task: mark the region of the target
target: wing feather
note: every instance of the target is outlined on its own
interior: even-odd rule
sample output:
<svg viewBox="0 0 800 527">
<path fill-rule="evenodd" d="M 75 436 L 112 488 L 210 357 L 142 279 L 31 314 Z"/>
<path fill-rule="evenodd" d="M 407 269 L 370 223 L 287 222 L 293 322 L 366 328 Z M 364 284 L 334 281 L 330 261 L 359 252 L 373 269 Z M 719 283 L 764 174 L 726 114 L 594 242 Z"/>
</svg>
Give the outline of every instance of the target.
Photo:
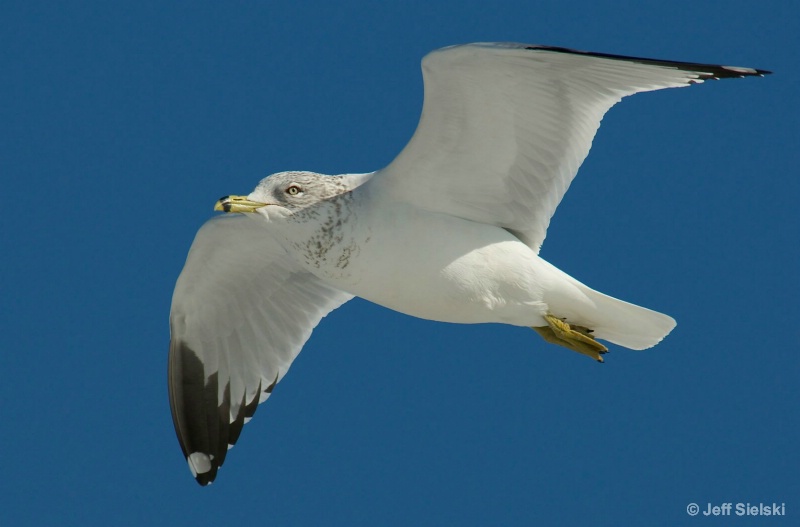
<svg viewBox="0 0 800 527">
<path fill-rule="evenodd" d="M 406 201 L 418 207 L 506 228 L 537 251 L 542 244 L 552 215 L 588 153 L 604 113 L 625 96 L 658 89 L 687 86 L 711 78 L 738 77 L 770 73 L 755 69 L 647 59 L 570 50 L 563 48 L 494 43 L 456 46 L 432 52 L 422 61 L 425 95 L 419 127 L 406 147 L 390 165 L 377 173 L 370 186 L 390 199 Z"/>
<path fill-rule="evenodd" d="M 197 481 L 203 485 L 213 481 L 230 448 L 238 439 L 244 424 L 254 415 L 257 405 L 267 399 L 275 385 L 284 375 L 319 321 L 328 313 L 350 299 L 351 295 L 328 286 L 296 264 L 258 221 L 241 216 L 222 216 L 210 220 L 198 232 L 175 288 L 170 318 L 171 335 L 168 378 L 170 401 L 175 429 L 184 454 Z"/>
</svg>

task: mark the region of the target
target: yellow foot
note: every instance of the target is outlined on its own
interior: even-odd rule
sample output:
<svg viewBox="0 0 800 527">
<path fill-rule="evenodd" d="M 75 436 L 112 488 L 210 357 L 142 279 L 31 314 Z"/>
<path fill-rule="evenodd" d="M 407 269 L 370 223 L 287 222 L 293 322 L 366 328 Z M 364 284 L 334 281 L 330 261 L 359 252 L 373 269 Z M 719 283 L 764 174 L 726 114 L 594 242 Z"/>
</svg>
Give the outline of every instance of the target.
<svg viewBox="0 0 800 527">
<path fill-rule="evenodd" d="M 545 341 L 565 347 L 584 355 L 591 357 L 599 362 L 603 362 L 601 355 L 607 353 L 607 348 L 592 337 L 590 329 L 576 325 L 572 326 L 564 321 L 550 314 L 544 316 L 549 325 L 544 327 L 532 327 Z"/>
</svg>

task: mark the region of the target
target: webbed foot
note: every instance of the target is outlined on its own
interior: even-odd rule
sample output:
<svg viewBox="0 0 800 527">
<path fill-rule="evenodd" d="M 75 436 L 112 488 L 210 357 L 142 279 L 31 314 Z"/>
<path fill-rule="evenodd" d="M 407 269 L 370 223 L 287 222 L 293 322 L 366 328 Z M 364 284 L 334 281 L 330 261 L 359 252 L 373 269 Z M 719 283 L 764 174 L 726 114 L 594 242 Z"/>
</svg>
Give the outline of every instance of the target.
<svg viewBox="0 0 800 527">
<path fill-rule="evenodd" d="M 603 345 L 595 340 L 591 335 L 592 330 L 582 326 L 575 325 L 571 325 L 560 319 L 549 314 L 544 317 L 549 326 L 541 327 L 532 327 L 545 341 L 562 346 L 592 358 L 599 362 L 604 362 L 601 355 L 607 353 L 608 349 Z"/>
</svg>

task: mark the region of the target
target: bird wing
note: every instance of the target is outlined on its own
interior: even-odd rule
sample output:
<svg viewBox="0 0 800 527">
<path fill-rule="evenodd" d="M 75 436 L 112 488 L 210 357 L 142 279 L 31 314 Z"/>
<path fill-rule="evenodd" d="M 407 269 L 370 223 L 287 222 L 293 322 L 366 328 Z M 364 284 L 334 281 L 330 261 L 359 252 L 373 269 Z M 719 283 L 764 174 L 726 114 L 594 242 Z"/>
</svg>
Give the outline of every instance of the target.
<svg viewBox="0 0 800 527">
<path fill-rule="evenodd" d="M 246 216 L 219 216 L 207 222 L 198 232 L 174 291 L 170 317 L 171 334 L 168 378 L 170 402 L 175 429 L 191 471 L 202 486 L 210 483 L 223 463 L 227 451 L 237 440 L 244 424 L 254 413 L 258 404 L 266 400 L 274 387 L 283 377 L 315 327 L 326 314 L 351 299 L 352 295 L 330 287 L 295 264 L 259 221 Z"/>
<path fill-rule="evenodd" d="M 425 90 L 423 110 L 417 130 L 406 147 L 390 165 L 377 174 L 371 187 L 389 199 L 411 203 L 415 206 L 505 228 L 538 252 L 553 214 L 588 152 L 603 115 L 624 96 L 646 91 L 685 86 L 708 79 L 762 75 L 769 72 L 747 68 L 664 61 L 576 51 L 562 48 L 508 43 L 477 43 L 446 48 L 427 54 L 422 63 Z"/>
</svg>

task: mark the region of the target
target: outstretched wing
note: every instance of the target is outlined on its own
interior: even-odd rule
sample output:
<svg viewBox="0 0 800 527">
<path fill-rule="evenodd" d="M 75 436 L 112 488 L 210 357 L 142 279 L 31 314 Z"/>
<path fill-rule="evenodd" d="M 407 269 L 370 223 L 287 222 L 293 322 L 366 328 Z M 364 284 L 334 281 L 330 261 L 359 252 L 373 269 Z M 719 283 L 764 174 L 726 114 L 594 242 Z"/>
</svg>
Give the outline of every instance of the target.
<svg viewBox="0 0 800 527">
<path fill-rule="evenodd" d="M 317 324 L 328 313 L 350 299 L 350 295 L 327 285 L 295 264 L 259 221 L 248 216 L 219 216 L 207 222 L 198 232 L 174 291 L 170 317 L 171 335 L 168 378 L 170 402 L 175 429 L 191 471 L 201 485 L 210 483 L 223 463 L 228 449 L 236 442 L 244 424 L 254 413 L 258 404 L 266 400 L 274 387 L 282 378 Z"/>
<path fill-rule="evenodd" d="M 562 48 L 486 42 L 445 48 L 429 54 L 422 62 L 425 90 L 422 116 L 414 136 L 396 159 L 374 177 L 372 188 L 393 199 L 406 201 L 419 207 L 507 228 L 536 251 L 544 240 L 549 221 L 590 148 L 603 115 L 623 97 L 640 92 L 690 85 L 708 79 L 769 74 L 756 69 L 645 59 L 570 50 Z"/>
</svg>

